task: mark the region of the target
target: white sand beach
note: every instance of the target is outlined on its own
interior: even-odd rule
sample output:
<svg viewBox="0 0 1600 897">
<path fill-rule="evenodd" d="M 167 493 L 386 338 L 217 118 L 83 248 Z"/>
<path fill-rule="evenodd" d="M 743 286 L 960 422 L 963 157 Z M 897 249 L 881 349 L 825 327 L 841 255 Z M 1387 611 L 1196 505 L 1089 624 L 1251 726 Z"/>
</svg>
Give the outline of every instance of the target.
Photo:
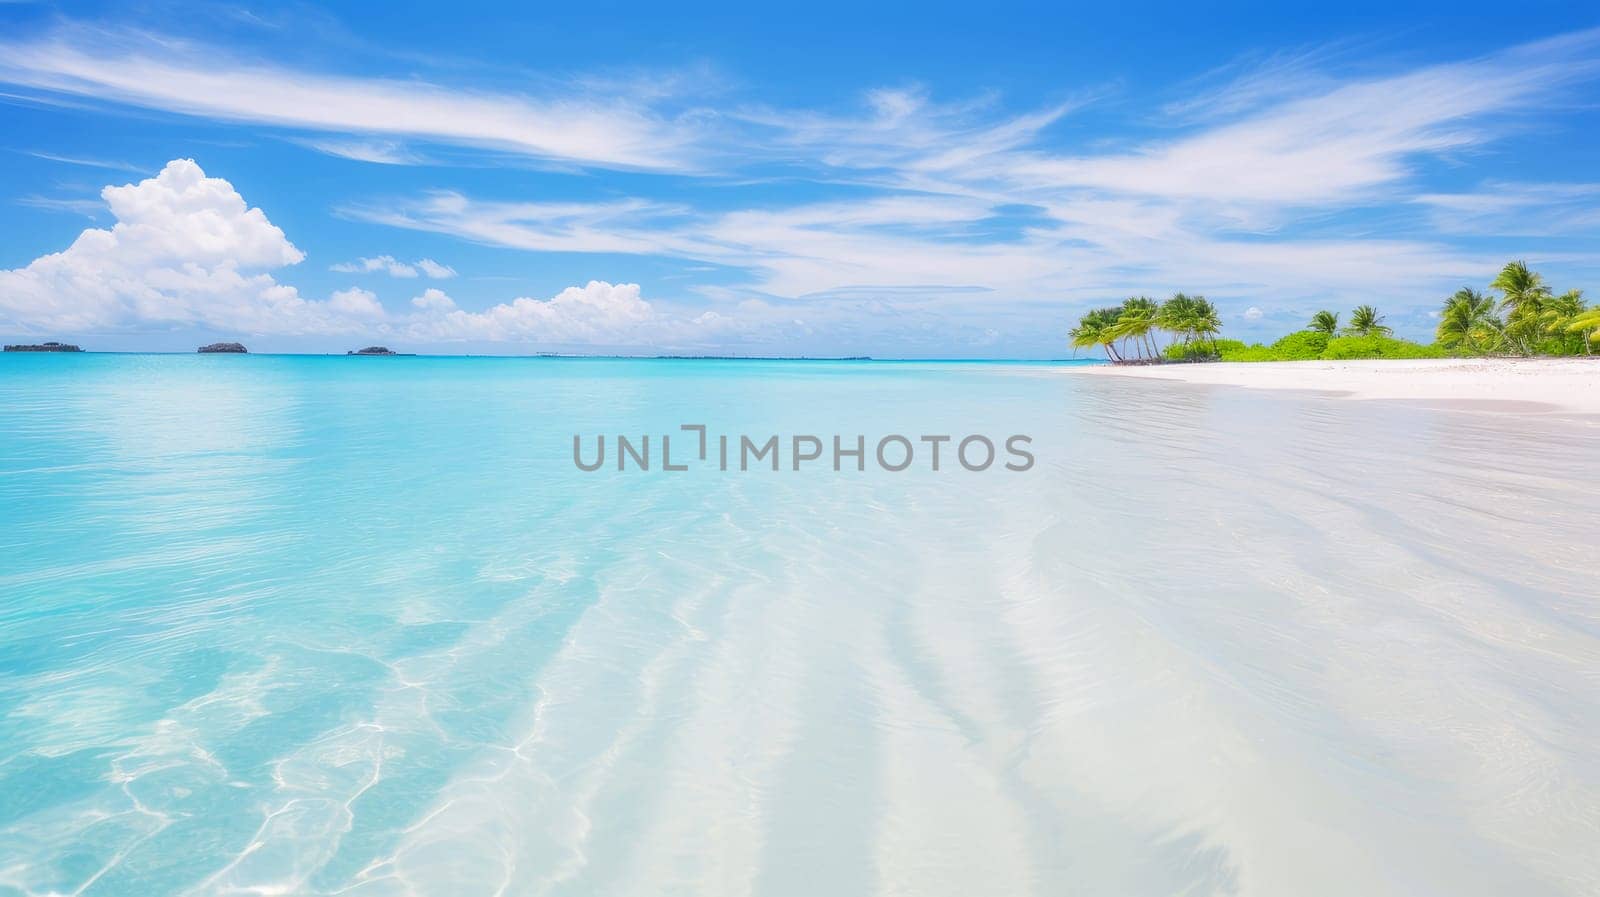
<svg viewBox="0 0 1600 897">
<path fill-rule="evenodd" d="M 1464 403 L 1463 407 L 1513 410 L 1600 414 L 1600 357 L 1591 358 L 1371 360 L 1185 364 L 1149 366 L 1088 366 L 1069 368 L 1073 374 L 1171 380 L 1197 384 L 1281 390 L 1307 390 L 1335 393 L 1348 398 L 1423 401 L 1433 404 Z"/>
</svg>

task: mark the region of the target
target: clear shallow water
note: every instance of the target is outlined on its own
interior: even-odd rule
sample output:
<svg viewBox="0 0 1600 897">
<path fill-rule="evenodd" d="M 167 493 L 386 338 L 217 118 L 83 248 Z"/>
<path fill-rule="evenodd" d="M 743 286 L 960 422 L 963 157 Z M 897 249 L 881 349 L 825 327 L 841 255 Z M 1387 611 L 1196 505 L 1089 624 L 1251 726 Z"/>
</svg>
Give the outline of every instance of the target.
<svg viewBox="0 0 1600 897">
<path fill-rule="evenodd" d="M 1600 518 L 1593 423 L 1062 375 L 1046 367 L 1001 365 L 16 355 L 0 358 L 0 894 L 1364 894 L 1595 894 L 1600 883 L 1600 616 L 1593 570 Z M 572 434 L 663 433 L 696 421 L 724 433 L 1030 433 L 1038 463 L 1031 472 L 784 472 L 581 473 L 570 460 Z"/>
</svg>

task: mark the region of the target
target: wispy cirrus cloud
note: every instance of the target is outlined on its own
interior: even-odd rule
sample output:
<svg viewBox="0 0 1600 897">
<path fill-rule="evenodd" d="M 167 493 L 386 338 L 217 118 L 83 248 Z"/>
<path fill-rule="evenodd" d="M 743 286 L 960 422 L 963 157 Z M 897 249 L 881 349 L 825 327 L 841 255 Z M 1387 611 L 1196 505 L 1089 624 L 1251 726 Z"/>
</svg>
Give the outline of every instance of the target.
<svg viewBox="0 0 1600 897">
<path fill-rule="evenodd" d="M 501 246 L 544 252 L 618 252 L 677 257 L 746 270 L 750 295 L 795 299 L 874 293 L 888 301 L 979 308 L 1187 287 L 1238 297 L 1238 309 L 1383 290 L 1421 293 L 1488 269 L 1497 259 L 1444 241 L 1423 216 L 1383 237 L 1326 228 L 1296 233 L 1295 222 L 1341 209 L 1442 207 L 1445 197 L 1426 197 L 1414 174 L 1421 163 L 1487 146 L 1503 132 L 1488 125 L 1531 114 L 1560 98 L 1564 89 L 1600 76 L 1600 31 L 1586 31 L 1474 59 L 1378 76 L 1340 79 L 1317 70 L 1318 54 L 1274 60 L 1175 110 L 1171 134 L 1121 149 L 1073 152 L 1071 102 L 1023 114 L 999 114 L 991 103 L 937 104 L 917 89 L 870 92 L 860 116 L 745 110 L 737 114 L 823 178 L 860 187 L 860 198 L 714 211 L 638 198 L 591 203 L 506 202 L 443 191 L 404 201 L 346 208 L 354 217 Z"/>
<path fill-rule="evenodd" d="M 644 255 L 696 255 L 702 242 L 697 239 L 686 240 L 673 234 L 674 223 L 686 221 L 694 212 L 689 206 L 634 199 L 611 202 L 518 202 L 478 201 L 454 191 L 434 191 L 412 200 L 352 204 L 338 208 L 339 213 L 351 218 L 403 228 L 452 235 L 483 244 L 546 252 L 608 252 Z"/>
<path fill-rule="evenodd" d="M 1375 289 L 1424 289 L 1439 278 L 1490 264 L 1492 260 L 1426 240 L 1331 238 L 1265 242 L 1244 237 L 1211 236 L 1139 201 L 1101 200 L 1059 207 L 1002 240 L 983 236 L 993 223 L 1004 219 L 1006 207 L 970 197 L 920 196 L 705 214 L 651 205 L 502 203 L 452 194 L 384 208 L 348 208 L 347 215 L 396 226 L 452 235 L 488 245 L 544 252 L 632 252 L 697 260 L 748 272 L 747 294 L 784 299 L 873 296 L 898 304 L 996 306 L 1083 300 L 1126 292 L 1200 287 L 1238 296 L 1303 296 L 1310 290 L 1357 294 Z"/>
<path fill-rule="evenodd" d="M 687 168 L 695 135 L 691 126 L 659 114 L 620 95 L 605 96 L 553 88 L 538 96 L 448 86 L 424 81 L 354 76 L 292 68 L 237 57 L 215 46 L 146 34 L 66 27 L 42 37 L 0 41 L 0 81 L 34 89 L 180 114 L 332 134 L 399 137 L 512 152 L 537 159 L 604 168 L 675 170 Z M 323 140 L 320 149 L 389 163 L 401 159 L 395 151 L 373 150 L 376 145 Z"/>
<path fill-rule="evenodd" d="M 1490 181 L 1469 192 L 1419 194 L 1413 201 L 1429 210 L 1430 221 L 1442 232 L 1457 234 L 1528 235 L 1549 236 L 1591 234 L 1600 231 L 1600 183 L 1534 183 Z"/>
<path fill-rule="evenodd" d="M 1494 141 L 1497 133 L 1481 125 L 1486 118 L 1532 111 L 1554 98 L 1556 90 L 1600 76 L 1600 29 L 1528 45 L 1467 62 L 1434 66 L 1392 76 L 1328 85 L 1304 95 L 1284 97 L 1237 120 L 1178 138 L 1143 145 L 1125 153 L 1100 156 L 1037 154 L 1019 160 L 1010 172 L 1015 183 L 1040 189 L 1080 187 L 1113 193 L 1277 207 L 1368 202 L 1384 198 L 1374 190 L 1400 182 L 1413 173 L 1412 162 L 1422 157 L 1473 148 Z M 1257 86 L 1245 85 L 1253 103 L 1261 97 Z"/>
<path fill-rule="evenodd" d="M 433 279 L 447 279 L 457 276 L 455 269 L 429 258 L 425 258 L 409 263 L 401 261 L 390 255 L 382 255 L 374 257 L 362 257 L 353 262 L 339 263 L 332 266 L 330 270 L 343 273 L 385 273 L 392 277 L 409 279 L 424 276 Z"/>
<path fill-rule="evenodd" d="M 39 159 L 72 165 L 132 173 L 141 173 L 146 170 L 129 163 L 119 161 L 71 156 L 40 151 L 21 151 L 26 155 Z"/>
<path fill-rule="evenodd" d="M 294 142 L 316 151 L 354 161 L 388 165 L 413 165 L 425 162 L 427 158 L 407 147 L 403 141 L 388 139 L 340 138 L 298 138 Z"/>
<path fill-rule="evenodd" d="M 859 114 L 824 113 L 800 109 L 743 108 L 730 113 L 730 117 L 756 128 L 764 143 L 769 141 L 776 152 L 800 163 L 834 171 L 835 176 L 913 187 L 912 179 L 971 169 L 983 160 L 1036 143 L 1043 132 L 1097 97 L 1095 92 L 1020 114 L 997 113 L 1000 97 L 990 94 L 962 102 L 935 103 L 923 87 L 869 89 L 864 95 Z"/>
<path fill-rule="evenodd" d="M 105 212 L 104 202 L 86 198 L 52 197 L 36 195 L 24 195 L 15 201 L 20 205 L 48 211 L 69 213 L 94 218 Z"/>
<path fill-rule="evenodd" d="M 1182 96 L 1163 105 L 1159 113 L 1170 125 L 1211 122 L 1237 117 L 1275 103 L 1327 92 L 1339 86 L 1338 80 L 1329 74 L 1329 68 L 1346 48 L 1336 43 L 1325 45 L 1249 54 L 1203 73 L 1179 86 Z"/>
</svg>

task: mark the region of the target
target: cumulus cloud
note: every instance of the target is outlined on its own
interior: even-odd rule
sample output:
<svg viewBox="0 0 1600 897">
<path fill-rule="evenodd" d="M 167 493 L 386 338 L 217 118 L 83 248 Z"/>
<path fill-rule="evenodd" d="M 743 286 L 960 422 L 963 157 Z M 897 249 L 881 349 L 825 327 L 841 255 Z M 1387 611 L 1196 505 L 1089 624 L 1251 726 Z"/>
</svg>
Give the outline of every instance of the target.
<svg viewBox="0 0 1600 897">
<path fill-rule="evenodd" d="M 660 338 L 661 332 L 649 325 L 658 324 L 653 306 L 641 298 L 639 285 L 591 281 L 583 287 L 568 287 L 549 300 L 520 297 L 475 313 L 456 308 L 454 302 L 439 290 L 430 290 L 413 300 L 413 305 L 424 310 L 424 318 L 413 322 L 409 331 L 419 339 L 536 342 L 569 344 L 632 343 Z"/>
<path fill-rule="evenodd" d="M 22 269 L 0 271 L 0 322 L 31 330 L 65 333 L 180 326 L 253 334 L 367 333 L 398 336 L 426 342 L 475 341 L 544 343 L 554 345 L 660 345 L 727 328 L 726 321 L 661 313 L 643 298 L 638 284 L 597 281 L 565 289 L 549 299 L 522 297 L 478 311 L 464 310 L 444 291 L 430 287 L 411 300 L 411 312 L 390 315 L 374 292 L 357 286 L 338 291 L 322 301 L 304 299 L 295 287 L 276 281 L 272 271 L 298 264 L 305 256 L 259 208 L 251 208 L 227 180 L 207 176 L 192 159 L 170 161 L 157 176 L 132 184 L 104 188 L 101 195 L 116 223 L 108 229 L 88 228 L 66 250 L 40 257 Z M 384 256 L 361 260 L 354 270 L 396 272 L 404 263 Z M 409 276 L 447 277 L 455 272 L 431 259 L 421 259 Z"/>
<path fill-rule="evenodd" d="M 419 272 L 432 279 L 446 279 L 456 276 L 456 270 L 426 257 L 413 263 L 403 262 L 390 255 L 381 255 L 376 257 L 362 257 L 353 262 L 339 263 L 331 266 L 331 270 L 343 273 L 366 273 L 381 272 L 393 277 L 409 279 L 419 277 Z"/>
<path fill-rule="evenodd" d="M 386 313 L 375 293 L 361 288 L 351 288 L 346 290 L 333 292 L 328 301 L 329 308 L 338 313 L 358 318 L 377 319 L 383 318 Z"/>
<path fill-rule="evenodd" d="M 253 331 L 263 328 L 300 332 L 326 329 L 338 314 L 326 304 L 304 300 L 294 288 L 278 283 L 267 270 L 299 263 L 305 256 L 259 208 L 251 208 L 226 180 L 207 177 L 194 160 L 180 159 L 168 163 L 157 176 L 132 184 L 104 188 L 101 196 L 116 222 L 110 229 L 88 228 L 65 250 L 40 257 L 24 268 L 0 271 L 0 317 L 27 327 L 77 332 L 123 328 L 154 323 Z"/>
<path fill-rule="evenodd" d="M 415 307 L 426 311 L 443 312 L 455 310 L 457 306 L 453 299 L 443 291 L 436 288 L 429 288 L 421 294 L 411 299 L 411 304 Z"/>
<path fill-rule="evenodd" d="M 1264 312 L 1258 306 L 1251 306 L 1243 312 L 1242 316 L 1245 320 L 1256 321 L 1264 317 Z"/>
<path fill-rule="evenodd" d="M 639 284 L 592 281 L 581 287 L 568 287 L 549 299 L 521 297 L 477 311 L 464 310 L 444 291 L 431 287 L 410 301 L 417 312 L 406 319 L 399 331 L 406 338 L 422 343 L 455 342 L 527 343 L 554 346 L 678 347 L 708 347 L 721 337 L 732 335 L 749 336 L 758 327 L 766 330 L 768 314 L 723 315 L 710 310 L 696 314 L 661 310 L 643 298 Z"/>
</svg>

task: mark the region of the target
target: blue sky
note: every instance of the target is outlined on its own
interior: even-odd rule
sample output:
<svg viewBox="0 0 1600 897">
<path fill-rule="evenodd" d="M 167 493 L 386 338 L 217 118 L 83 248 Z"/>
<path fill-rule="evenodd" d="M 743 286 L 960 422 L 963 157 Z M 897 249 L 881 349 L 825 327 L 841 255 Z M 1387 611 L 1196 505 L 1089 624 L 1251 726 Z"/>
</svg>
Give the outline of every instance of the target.
<svg viewBox="0 0 1600 897">
<path fill-rule="evenodd" d="M 395 4 L 283 5 L 0 3 L 0 337 L 72 339 L 102 349 L 186 350 L 210 338 L 241 338 L 258 351 L 339 351 L 376 341 L 416 351 L 829 354 L 893 357 L 1059 357 L 1076 314 L 1131 294 L 1205 293 L 1223 309 L 1227 336 L 1265 339 L 1299 327 L 1314 310 L 1376 303 L 1402 335 L 1427 336 L 1440 299 L 1461 285 L 1485 286 L 1503 260 L 1526 257 L 1560 289 L 1600 290 L 1600 12 L 1573 4 L 1348 4 L 1291 12 L 1269 3 L 1218 11 L 1199 4 L 983 6 L 798 5 L 784 10 L 603 4 L 532 10 L 525 4 L 454 4 L 442 12 Z"/>
</svg>

